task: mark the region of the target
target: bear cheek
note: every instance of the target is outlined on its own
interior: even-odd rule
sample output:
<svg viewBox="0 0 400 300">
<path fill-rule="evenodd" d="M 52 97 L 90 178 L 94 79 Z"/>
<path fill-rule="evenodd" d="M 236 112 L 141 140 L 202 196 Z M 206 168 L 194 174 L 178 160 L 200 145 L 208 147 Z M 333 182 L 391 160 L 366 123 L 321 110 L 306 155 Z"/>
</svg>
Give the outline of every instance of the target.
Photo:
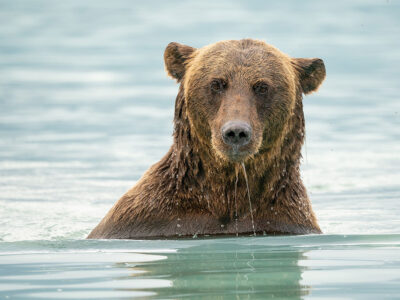
<svg viewBox="0 0 400 300">
<path fill-rule="evenodd" d="M 259 117 L 262 118 L 263 130 L 262 128 L 263 134 L 262 143 L 263 147 L 271 147 L 274 143 L 281 138 L 283 132 L 284 132 L 292 111 L 291 106 L 291 99 L 287 99 L 282 95 L 270 103 L 268 107 L 263 110 L 263 115 Z"/>
<path fill-rule="evenodd" d="M 210 117 L 209 112 L 207 109 L 207 105 L 205 105 L 203 101 L 197 97 L 195 98 L 189 98 L 187 104 L 189 120 L 192 128 L 193 128 L 197 137 L 207 144 L 211 144 L 211 128 L 209 123 Z"/>
</svg>

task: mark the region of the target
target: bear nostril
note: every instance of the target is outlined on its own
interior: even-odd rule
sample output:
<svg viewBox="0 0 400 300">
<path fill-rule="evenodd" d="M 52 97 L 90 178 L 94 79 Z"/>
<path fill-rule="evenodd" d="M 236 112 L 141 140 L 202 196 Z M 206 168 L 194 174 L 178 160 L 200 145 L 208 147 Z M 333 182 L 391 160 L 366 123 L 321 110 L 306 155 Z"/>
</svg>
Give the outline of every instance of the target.
<svg viewBox="0 0 400 300">
<path fill-rule="evenodd" d="M 226 135 L 228 136 L 226 137 L 233 138 L 235 137 L 235 132 L 233 131 L 229 131 Z"/>
<path fill-rule="evenodd" d="M 252 128 L 248 123 L 241 121 L 229 121 L 222 126 L 221 131 L 223 141 L 227 144 L 234 147 L 243 146 L 249 143 L 251 139 Z"/>
</svg>

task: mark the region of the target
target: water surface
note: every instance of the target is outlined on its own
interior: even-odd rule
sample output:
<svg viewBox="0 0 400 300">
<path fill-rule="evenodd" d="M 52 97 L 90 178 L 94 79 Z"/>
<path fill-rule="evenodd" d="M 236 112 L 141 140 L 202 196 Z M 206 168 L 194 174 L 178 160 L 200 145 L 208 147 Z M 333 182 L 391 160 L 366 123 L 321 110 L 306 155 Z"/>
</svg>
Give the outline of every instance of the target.
<svg viewBox="0 0 400 300">
<path fill-rule="evenodd" d="M 146 297 L 167 299 L 196 298 L 369 299 L 395 299 L 400 293 L 400 167 L 400 54 L 400 6 L 398 1 L 225 1 L 54 1 L 0 0 L 0 299 L 98 299 Z M 178 85 L 166 77 L 162 60 L 164 48 L 171 40 L 197 47 L 225 39 L 238 39 L 248 37 L 263 39 L 295 57 L 323 57 L 327 68 L 327 78 L 320 90 L 304 99 L 307 138 L 303 153 L 302 175 L 325 235 L 243 237 L 237 238 L 135 241 L 89 241 L 83 240 L 117 199 L 138 180 L 145 170 L 163 156 L 171 142 L 173 107 Z"/>
</svg>

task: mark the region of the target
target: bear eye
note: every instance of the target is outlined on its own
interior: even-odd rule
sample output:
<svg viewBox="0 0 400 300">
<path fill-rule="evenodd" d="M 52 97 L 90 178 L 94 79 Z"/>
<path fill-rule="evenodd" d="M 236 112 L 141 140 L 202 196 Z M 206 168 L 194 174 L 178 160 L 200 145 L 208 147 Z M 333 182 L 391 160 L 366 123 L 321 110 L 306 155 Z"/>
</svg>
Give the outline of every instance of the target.
<svg viewBox="0 0 400 300">
<path fill-rule="evenodd" d="M 257 83 L 253 85 L 253 90 L 256 94 L 263 95 L 268 93 L 268 85 L 264 82 L 257 82 Z"/>
<path fill-rule="evenodd" d="M 213 92 L 219 93 L 223 91 L 226 88 L 227 84 L 223 79 L 215 79 L 211 81 L 210 87 Z"/>
</svg>

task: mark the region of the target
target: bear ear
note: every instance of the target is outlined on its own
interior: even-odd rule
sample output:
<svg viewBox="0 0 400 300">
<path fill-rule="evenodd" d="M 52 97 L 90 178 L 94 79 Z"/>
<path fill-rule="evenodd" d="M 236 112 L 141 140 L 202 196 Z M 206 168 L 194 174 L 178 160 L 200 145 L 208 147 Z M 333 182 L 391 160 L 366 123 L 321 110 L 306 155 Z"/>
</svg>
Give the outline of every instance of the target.
<svg viewBox="0 0 400 300">
<path fill-rule="evenodd" d="M 299 74 L 300 83 L 304 94 L 307 94 L 317 90 L 325 78 L 326 74 L 325 66 L 323 60 L 318 58 L 293 58 L 292 62 Z"/>
<path fill-rule="evenodd" d="M 183 77 L 185 73 L 185 66 L 187 61 L 191 56 L 191 55 L 196 49 L 189 46 L 184 45 L 174 42 L 170 42 L 166 48 L 164 54 L 164 61 L 166 70 L 169 76 L 175 78 L 179 82 Z"/>
</svg>

